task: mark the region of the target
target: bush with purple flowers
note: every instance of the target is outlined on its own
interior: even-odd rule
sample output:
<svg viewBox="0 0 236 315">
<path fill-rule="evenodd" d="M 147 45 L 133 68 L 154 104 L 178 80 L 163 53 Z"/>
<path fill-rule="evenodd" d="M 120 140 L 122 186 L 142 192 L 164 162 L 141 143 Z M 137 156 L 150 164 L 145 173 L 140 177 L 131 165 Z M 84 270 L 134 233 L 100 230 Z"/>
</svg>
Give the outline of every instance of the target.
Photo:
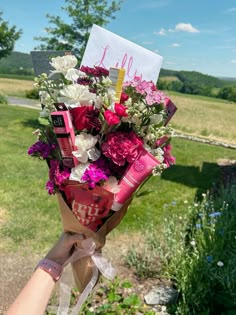
<svg viewBox="0 0 236 315">
<path fill-rule="evenodd" d="M 179 297 L 177 303 L 169 307 L 169 314 L 188 315 L 202 314 L 207 315 L 221 315 L 236 314 L 236 184 L 218 189 L 217 194 L 203 194 L 203 201 L 191 204 L 186 201 L 183 205 L 171 203 L 167 205 L 169 215 L 165 218 L 162 230 L 157 231 L 153 228 L 149 226 L 145 240 L 146 244 L 145 255 L 140 256 L 135 252 L 137 259 L 130 260 L 131 254 L 134 259 L 134 253 L 129 251 L 126 261 L 140 273 L 139 265 L 146 266 L 144 271 L 142 267 L 142 274 L 149 275 L 148 269 L 153 268 L 154 260 L 156 266 L 157 276 L 170 280 L 177 289 L 179 293 Z M 181 215 L 173 215 L 172 207 L 179 207 Z M 149 258 L 148 264 L 139 258 L 144 259 Z M 154 259 L 153 263 L 149 263 L 152 256 Z"/>
</svg>

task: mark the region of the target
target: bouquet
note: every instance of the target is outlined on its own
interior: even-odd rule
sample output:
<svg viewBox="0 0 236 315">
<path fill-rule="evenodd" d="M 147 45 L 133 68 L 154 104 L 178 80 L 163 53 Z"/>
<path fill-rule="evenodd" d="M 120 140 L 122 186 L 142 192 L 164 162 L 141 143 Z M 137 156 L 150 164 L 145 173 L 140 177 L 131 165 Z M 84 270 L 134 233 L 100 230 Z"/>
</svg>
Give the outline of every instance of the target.
<svg viewBox="0 0 236 315">
<path fill-rule="evenodd" d="M 77 69 L 77 58 L 71 54 L 66 56 L 52 58 L 51 65 L 54 69 L 50 75 L 42 74 L 35 78 L 35 84 L 39 91 L 42 108 L 39 119 L 43 127 L 35 131 L 38 140 L 27 150 L 29 155 L 46 161 L 49 171 L 49 178 L 46 184 L 46 190 L 50 195 L 57 194 L 63 227 L 65 231 L 80 233 L 86 238 L 92 238 L 96 245 L 96 250 L 100 250 L 105 244 L 106 235 L 119 224 L 125 214 L 129 204 L 137 191 L 150 176 L 160 175 L 162 171 L 175 163 L 175 159 L 171 154 L 171 138 L 173 131 L 167 124 L 177 108 L 151 81 L 146 81 L 139 77 L 135 77 L 129 81 L 124 80 L 126 70 L 115 68 L 88 67 L 84 65 Z M 75 280 L 79 290 L 83 290 L 91 277 L 91 262 L 90 257 L 84 257 L 78 262 L 73 263 Z"/>
</svg>

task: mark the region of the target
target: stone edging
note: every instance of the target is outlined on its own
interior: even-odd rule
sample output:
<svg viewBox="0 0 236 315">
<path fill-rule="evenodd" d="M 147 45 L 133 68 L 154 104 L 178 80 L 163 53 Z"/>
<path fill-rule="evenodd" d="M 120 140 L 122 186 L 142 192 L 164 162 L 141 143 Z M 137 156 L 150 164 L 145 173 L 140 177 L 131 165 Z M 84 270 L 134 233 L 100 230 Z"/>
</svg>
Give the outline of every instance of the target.
<svg viewBox="0 0 236 315">
<path fill-rule="evenodd" d="M 194 141 L 204 143 L 213 145 L 220 146 L 232 149 L 236 149 L 236 144 L 231 144 L 219 141 L 216 140 L 203 138 L 195 136 L 185 134 L 181 133 L 175 132 L 173 136 L 173 137 L 185 139 Z"/>
</svg>

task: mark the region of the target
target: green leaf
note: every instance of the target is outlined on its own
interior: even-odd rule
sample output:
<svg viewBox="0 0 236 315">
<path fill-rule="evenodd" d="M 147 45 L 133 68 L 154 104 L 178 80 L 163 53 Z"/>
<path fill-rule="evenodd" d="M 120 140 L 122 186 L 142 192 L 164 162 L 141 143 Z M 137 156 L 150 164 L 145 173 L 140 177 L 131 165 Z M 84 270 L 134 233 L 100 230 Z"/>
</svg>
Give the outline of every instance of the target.
<svg viewBox="0 0 236 315">
<path fill-rule="evenodd" d="M 126 305 L 129 305 L 136 306 L 140 305 L 140 301 L 139 297 L 135 294 L 132 295 L 124 299 L 123 303 Z"/>
<path fill-rule="evenodd" d="M 45 126 L 48 125 L 49 125 L 49 123 L 48 118 L 39 117 L 38 120 L 40 124 Z"/>
<path fill-rule="evenodd" d="M 119 295 L 114 292 L 109 292 L 107 298 L 108 296 L 108 301 L 111 302 L 115 302 L 120 300 L 121 299 L 120 295 Z"/>
<path fill-rule="evenodd" d="M 130 288 L 134 286 L 127 280 L 125 281 L 121 284 L 122 289 L 123 288 Z"/>
</svg>

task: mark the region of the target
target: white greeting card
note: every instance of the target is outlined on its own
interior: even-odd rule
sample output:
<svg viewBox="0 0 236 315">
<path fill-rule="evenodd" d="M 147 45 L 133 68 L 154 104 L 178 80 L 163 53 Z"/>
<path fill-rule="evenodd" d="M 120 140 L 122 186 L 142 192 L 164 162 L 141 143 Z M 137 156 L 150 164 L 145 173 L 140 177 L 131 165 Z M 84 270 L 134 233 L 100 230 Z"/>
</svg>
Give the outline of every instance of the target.
<svg viewBox="0 0 236 315">
<path fill-rule="evenodd" d="M 155 84 L 157 81 L 162 63 L 163 57 L 138 45 L 119 36 L 97 25 L 93 25 L 83 58 L 81 64 L 82 65 L 91 67 L 98 66 L 108 69 L 111 67 L 125 68 L 126 72 L 125 80 L 132 80 L 136 76 L 140 76 L 144 80 L 150 81 L 151 79 Z"/>
</svg>

